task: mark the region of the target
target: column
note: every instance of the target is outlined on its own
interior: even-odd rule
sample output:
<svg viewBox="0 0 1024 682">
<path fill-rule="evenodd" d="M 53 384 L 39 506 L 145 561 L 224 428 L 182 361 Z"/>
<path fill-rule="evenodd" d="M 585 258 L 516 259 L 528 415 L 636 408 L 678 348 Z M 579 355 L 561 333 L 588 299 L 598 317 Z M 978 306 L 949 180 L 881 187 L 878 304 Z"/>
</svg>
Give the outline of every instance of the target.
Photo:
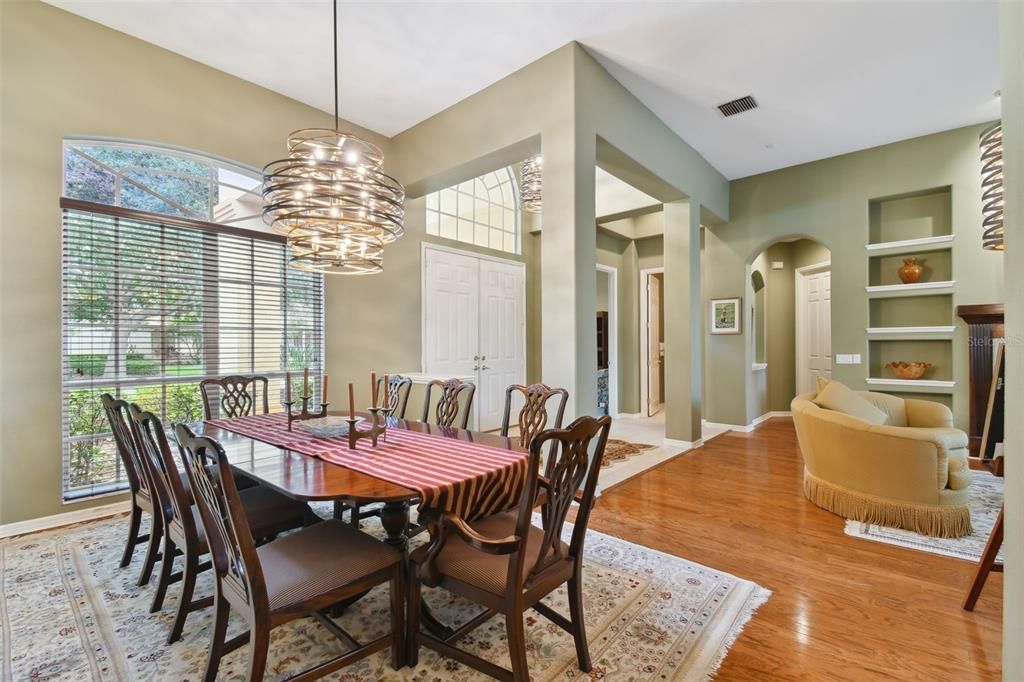
<svg viewBox="0 0 1024 682">
<path fill-rule="evenodd" d="M 666 439 L 694 442 L 701 438 L 702 328 L 700 254 L 700 205 L 695 201 L 679 201 L 664 204 L 664 262 L 665 340 L 665 401 Z"/>
</svg>

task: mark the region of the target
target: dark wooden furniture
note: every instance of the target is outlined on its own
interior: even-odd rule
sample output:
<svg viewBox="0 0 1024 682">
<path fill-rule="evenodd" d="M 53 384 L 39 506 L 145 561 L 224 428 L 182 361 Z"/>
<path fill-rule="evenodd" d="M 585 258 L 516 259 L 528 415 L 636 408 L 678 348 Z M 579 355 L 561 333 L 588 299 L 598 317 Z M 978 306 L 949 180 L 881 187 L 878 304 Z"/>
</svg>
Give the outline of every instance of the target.
<svg viewBox="0 0 1024 682">
<path fill-rule="evenodd" d="M 276 490 L 294 499 L 302 501 L 339 501 L 347 505 L 358 504 L 384 503 L 381 520 L 387 535 L 387 542 L 403 552 L 407 550 L 410 503 L 419 500 L 415 491 L 363 473 L 319 459 L 284 449 L 205 423 L 193 425 L 195 431 L 217 440 L 224 449 L 235 472 Z M 508 450 L 525 451 L 515 440 L 494 434 L 480 433 L 452 427 L 441 427 L 423 422 L 398 419 L 389 428 L 416 431 L 458 440 L 465 440 Z M 333 410 L 332 415 L 347 416 L 347 411 Z"/>
<path fill-rule="evenodd" d="M 315 615 L 328 630 L 355 648 L 289 679 L 309 680 L 328 674 L 390 646 L 393 666 L 396 670 L 404 666 L 404 588 L 401 553 L 392 548 L 335 520 L 320 523 L 256 548 L 241 496 L 236 488 L 229 460 L 219 443 L 207 437 L 196 437 L 186 425 L 175 427 L 214 563 L 216 612 L 204 680 L 215 681 L 221 656 L 249 642 L 248 680 L 263 680 L 272 628 L 307 615 Z M 322 612 L 336 603 L 353 598 L 384 582 L 390 582 L 391 610 L 391 632 L 366 644 L 360 644 Z M 229 613 L 232 607 L 246 619 L 249 631 L 225 642 Z"/>
<path fill-rule="evenodd" d="M 142 587 L 148 583 L 158 555 L 160 538 L 154 535 L 157 531 L 158 521 L 154 508 L 155 494 L 140 452 L 130 420 L 128 403 L 105 392 L 100 398 L 113 434 L 117 450 L 128 480 L 131 499 L 128 536 L 120 565 L 123 569 L 129 565 L 136 546 L 144 542 L 149 542 L 149 546 L 137 584 Z M 143 512 L 151 516 L 151 534 L 139 534 Z"/>
<path fill-rule="evenodd" d="M 962 608 L 967 611 L 973 611 L 988 577 L 991 572 L 1002 572 L 1004 568 L 1002 562 L 997 561 L 997 555 L 1003 543 L 1004 531 L 1003 520 L 1005 511 L 1001 508 L 977 567 L 974 577 L 962 604 Z"/>
<path fill-rule="evenodd" d="M 391 375 L 388 379 L 388 385 L 383 387 L 384 377 L 378 377 L 378 392 L 385 391 L 387 392 L 389 408 L 392 408 L 392 416 L 401 419 L 405 419 L 409 397 L 413 383 L 411 379 L 400 375 Z"/>
<path fill-rule="evenodd" d="M 430 418 L 432 399 L 432 391 L 436 386 L 440 391 L 434 410 L 434 423 L 440 426 L 455 426 L 466 430 L 472 409 L 472 404 L 476 386 L 471 383 L 465 383 L 458 379 L 443 380 L 433 380 L 427 385 L 422 420 L 424 422 L 431 422 Z"/>
<path fill-rule="evenodd" d="M 534 437 L 546 428 L 561 428 L 568 395 L 567 390 L 562 388 L 552 388 L 540 383 L 527 386 L 519 385 L 512 385 L 507 388 L 504 414 L 500 432 L 502 436 L 509 436 L 512 400 L 515 394 L 522 394 L 524 401 L 517 418 L 517 438 L 521 447 L 528 448 Z M 548 402 L 554 398 L 557 402 L 554 418 L 549 425 Z"/>
<path fill-rule="evenodd" d="M 994 340 L 1005 338 L 1004 304 L 986 304 L 984 305 L 962 305 L 957 307 L 957 314 L 968 324 L 969 340 L 968 344 L 970 381 L 969 386 L 969 451 L 971 457 L 979 457 L 987 410 L 993 378 Z"/>
<path fill-rule="evenodd" d="M 609 335 L 608 312 L 604 311 L 598 311 L 596 315 L 596 332 L 598 369 L 608 369 L 609 365 Z"/>
<path fill-rule="evenodd" d="M 253 414 L 265 414 L 269 412 L 268 393 L 268 379 L 263 376 L 232 375 L 213 379 L 202 380 L 199 385 L 203 403 L 205 419 L 231 418 Z M 217 403 L 219 412 L 215 415 L 211 402 L 212 394 L 216 389 L 219 394 Z M 257 412 L 257 405 L 261 405 L 261 411 Z"/>
<path fill-rule="evenodd" d="M 470 525 L 455 515 L 445 514 L 428 521 L 432 541 L 411 554 L 408 628 L 409 664 L 416 665 L 419 643 L 501 680 L 530 681 L 523 622 L 524 611 L 531 608 L 574 636 L 580 670 L 590 672 L 591 664 L 583 616 L 581 572 L 585 534 L 612 418 L 605 416 L 598 419 L 583 416 L 564 429 L 549 429 L 536 436 L 531 443 L 528 476 L 518 511 L 497 514 Z M 437 586 L 485 606 L 485 611 L 442 639 L 419 631 L 421 584 Z M 505 618 L 512 667 L 510 671 L 453 646 L 457 641 L 499 613 Z M 569 619 L 539 601 L 562 584 L 567 583 L 570 615 Z M 572 502 L 579 503 L 570 543 L 566 546 L 560 536 Z M 541 503 L 542 528 L 531 524 L 534 507 Z M 542 451 L 549 442 L 555 446 L 545 460 L 544 473 L 540 474 Z M 593 440 L 597 439 L 592 467 L 589 451 Z"/>
<path fill-rule="evenodd" d="M 175 619 L 168 637 L 168 645 L 180 639 L 188 613 L 212 605 L 210 598 L 192 600 L 197 575 L 210 566 L 199 563 L 201 557 L 209 552 L 207 537 L 198 521 L 198 512 L 193 505 L 193 494 L 182 478 L 159 417 L 132 404 L 129 408 L 136 437 L 158 500 L 159 529 L 164 541 L 160 573 L 150 612 L 161 610 L 169 584 L 182 580 L 182 591 Z M 300 527 L 314 521 L 314 515 L 306 505 L 265 487 L 255 486 L 241 490 L 242 508 L 249 518 L 249 525 L 260 539 L 271 538 L 283 531 Z M 179 575 L 173 575 L 174 558 L 180 552 L 183 556 L 183 572 Z"/>
</svg>

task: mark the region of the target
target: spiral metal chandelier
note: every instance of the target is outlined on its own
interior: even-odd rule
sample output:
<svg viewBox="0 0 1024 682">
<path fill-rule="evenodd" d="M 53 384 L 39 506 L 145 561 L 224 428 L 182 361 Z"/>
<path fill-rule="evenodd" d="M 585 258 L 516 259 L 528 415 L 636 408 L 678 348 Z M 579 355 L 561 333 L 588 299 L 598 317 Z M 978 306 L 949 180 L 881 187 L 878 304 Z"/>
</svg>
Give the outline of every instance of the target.
<svg viewBox="0 0 1024 682">
<path fill-rule="evenodd" d="M 982 171 L 982 200 L 983 226 L 982 245 L 985 250 L 1004 250 L 1004 228 L 1003 151 L 1001 122 L 997 122 L 980 133 L 980 140 Z"/>
<path fill-rule="evenodd" d="M 334 4 L 334 90 L 335 97 L 334 129 L 311 128 L 298 130 L 288 136 L 288 157 L 268 163 L 263 170 L 263 219 L 276 232 L 286 236 L 291 266 L 302 270 L 339 274 L 372 274 L 383 270 L 383 247 L 404 235 L 404 188 L 397 180 L 382 171 L 383 153 L 376 145 L 339 130 L 337 53 L 338 47 L 337 0 Z"/>
<path fill-rule="evenodd" d="M 542 211 L 542 172 L 543 158 L 540 154 L 524 160 L 521 164 L 520 193 L 522 208 L 528 212 L 537 213 Z"/>
</svg>

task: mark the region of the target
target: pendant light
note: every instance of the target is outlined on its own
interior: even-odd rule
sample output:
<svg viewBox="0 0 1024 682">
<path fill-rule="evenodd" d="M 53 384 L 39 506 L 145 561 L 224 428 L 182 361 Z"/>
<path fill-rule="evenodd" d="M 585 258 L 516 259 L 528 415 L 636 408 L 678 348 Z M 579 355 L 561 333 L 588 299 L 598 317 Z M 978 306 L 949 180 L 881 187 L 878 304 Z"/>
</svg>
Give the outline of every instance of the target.
<svg viewBox="0 0 1024 682">
<path fill-rule="evenodd" d="M 980 140 L 982 171 L 982 200 L 983 226 L 982 247 L 988 250 L 1004 250 L 1003 236 L 1004 232 L 1003 149 L 1001 122 L 997 122 L 980 133 Z"/>
<path fill-rule="evenodd" d="M 404 188 L 397 180 L 382 171 L 383 153 L 379 147 L 339 128 L 337 0 L 333 2 L 334 79 L 334 129 L 314 128 L 297 130 L 288 136 L 286 158 L 270 162 L 263 169 L 263 219 L 276 232 L 287 237 L 290 265 L 302 270 L 339 274 L 371 274 L 383 271 L 383 247 L 404 235 Z"/>
<path fill-rule="evenodd" d="M 521 163 L 520 174 L 520 189 L 521 205 L 524 210 L 534 213 L 542 212 L 542 171 L 543 159 L 541 155 L 536 155 L 525 160 Z"/>
</svg>

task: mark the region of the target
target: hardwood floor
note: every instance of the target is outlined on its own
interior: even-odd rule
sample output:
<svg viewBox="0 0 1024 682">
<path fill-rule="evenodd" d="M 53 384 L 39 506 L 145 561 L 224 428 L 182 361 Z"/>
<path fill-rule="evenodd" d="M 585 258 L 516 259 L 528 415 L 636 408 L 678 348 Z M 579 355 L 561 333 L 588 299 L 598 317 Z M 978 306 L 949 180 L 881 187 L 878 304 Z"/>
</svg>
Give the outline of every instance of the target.
<svg viewBox="0 0 1024 682">
<path fill-rule="evenodd" d="M 773 594 L 746 627 L 722 665 L 717 680 L 860 680 L 883 679 L 948 680 L 995 680 L 1000 677 L 1002 575 L 993 573 L 973 614 L 961 611 L 960 603 L 973 574 L 974 564 L 850 537 L 843 533 L 844 520 L 811 504 L 802 494 L 802 461 L 790 419 L 774 419 L 749 434 L 729 433 L 603 494 L 589 524 L 594 529 L 747 578 L 772 590 Z"/>
</svg>

